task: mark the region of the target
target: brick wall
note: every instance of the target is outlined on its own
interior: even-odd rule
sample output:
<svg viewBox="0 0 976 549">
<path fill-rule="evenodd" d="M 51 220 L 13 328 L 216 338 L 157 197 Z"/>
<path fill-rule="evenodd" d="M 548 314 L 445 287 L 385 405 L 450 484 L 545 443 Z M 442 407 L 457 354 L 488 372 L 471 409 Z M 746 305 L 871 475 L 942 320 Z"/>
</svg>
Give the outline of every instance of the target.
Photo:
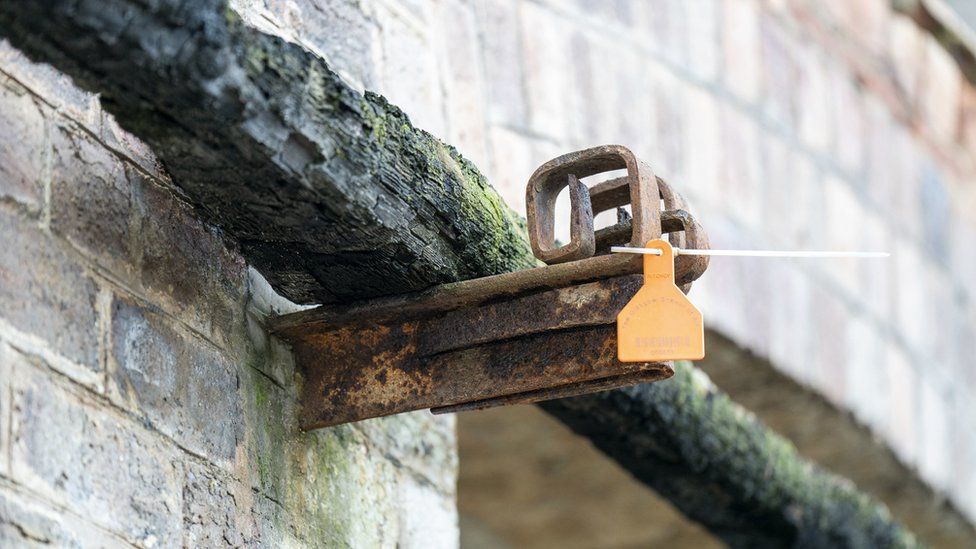
<svg viewBox="0 0 976 549">
<path fill-rule="evenodd" d="M 251 23 L 316 50 L 354 84 L 386 94 L 424 128 L 456 145 L 482 168 L 513 208 L 524 212 L 524 183 L 536 165 L 568 150 L 612 142 L 628 145 L 690 199 L 693 211 L 709 231 L 714 247 L 891 250 L 895 257 L 885 261 L 789 261 L 716 259 L 692 295 L 704 311 L 707 323 L 848 411 L 890 444 L 900 458 L 976 520 L 976 432 L 976 344 L 972 281 L 976 276 L 976 91 L 933 37 L 890 8 L 888 0 L 645 0 L 236 0 L 235 5 Z"/>
<path fill-rule="evenodd" d="M 30 63 L 4 42 L 0 42 L 0 403 L 0 545 L 191 547 L 204 546 L 449 547 L 457 544 L 455 497 L 456 454 L 452 418 L 413 414 L 303 434 L 296 427 L 296 382 L 288 351 L 266 335 L 262 325 L 269 312 L 288 308 L 215 229 L 198 222 L 143 144 L 126 134 L 100 108 L 98 99 L 76 89 L 68 79 L 48 67 Z"/>
</svg>

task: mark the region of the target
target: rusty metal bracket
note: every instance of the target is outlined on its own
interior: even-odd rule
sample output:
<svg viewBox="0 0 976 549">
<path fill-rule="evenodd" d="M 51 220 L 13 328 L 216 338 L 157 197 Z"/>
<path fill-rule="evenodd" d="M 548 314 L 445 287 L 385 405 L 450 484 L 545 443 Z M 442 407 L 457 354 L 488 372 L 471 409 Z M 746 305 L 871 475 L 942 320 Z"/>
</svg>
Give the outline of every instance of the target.
<svg viewBox="0 0 976 549">
<path fill-rule="evenodd" d="M 640 245 L 667 232 L 673 244 L 688 248 L 707 248 L 707 238 L 679 195 L 624 147 L 611 145 L 570 153 L 546 163 L 533 174 L 527 186 L 528 227 L 534 254 L 548 266 L 439 286 L 420 292 L 337 306 L 327 306 L 279 317 L 272 322 L 272 332 L 291 344 L 297 364 L 304 373 L 302 426 L 311 429 L 425 408 L 438 413 L 552 399 L 665 379 L 673 374 L 670 363 L 623 363 L 617 360 L 615 316 L 642 285 L 640 257 L 607 254 L 610 245 Z M 554 237 L 554 207 L 557 194 L 568 185 L 571 199 L 571 242 L 557 248 Z M 676 281 L 685 289 L 707 269 L 707 258 L 678 256 L 675 267 Z M 594 214 L 630 204 L 633 216 L 618 214 L 618 224 L 594 231 Z M 581 179 L 622 168 L 628 174 L 587 188 Z"/>
</svg>

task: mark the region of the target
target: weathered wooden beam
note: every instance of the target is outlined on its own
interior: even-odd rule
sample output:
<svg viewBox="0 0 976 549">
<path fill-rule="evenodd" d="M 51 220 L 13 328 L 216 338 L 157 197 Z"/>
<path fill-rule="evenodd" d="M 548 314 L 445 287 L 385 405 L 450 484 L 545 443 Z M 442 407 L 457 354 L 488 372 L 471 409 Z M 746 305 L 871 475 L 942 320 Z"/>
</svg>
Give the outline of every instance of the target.
<svg viewBox="0 0 976 549">
<path fill-rule="evenodd" d="M 32 58 L 53 64 L 87 89 L 101 94 L 103 106 L 128 130 L 148 142 L 203 218 L 224 228 L 279 292 L 298 302 L 336 302 L 414 291 L 438 284 L 516 270 L 535 265 L 520 224 L 476 169 L 449 147 L 411 126 L 405 115 L 378 96 L 353 92 L 320 60 L 297 46 L 245 27 L 222 0 L 39 0 L 0 3 L 0 33 Z M 546 404 L 547 408 L 674 502 L 677 507 L 736 545 L 873 546 L 864 540 L 909 546 L 913 538 L 876 503 L 840 480 L 819 472 L 697 375 L 683 367 L 674 381 Z"/>
<path fill-rule="evenodd" d="M 415 291 L 437 284 L 506 272 L 535 265 L 519 220 L 477 170 L 453 149 L 410 124 L 409 118 L 378 95 L 354 92 L 320 59 L 300 47 L 246 27 L 222 0 L 167 0 L 149 3 L 132 0 L 42 0 L 0 3 L 0 31 L 21 50 L 70 74 L 82 87 L 99 93 L 105 109 L 113 113 L 121 126 L 146 141 L 181 188 L 208 219 L 219 224 L 239 242 L 244 253 L 280 293 L 298 303 L 322 303 Z"/>
<path fill-rule="evenodd" d="M 889 515 L 888 510 L 848 481 L 824 471 L 799 456 L 791 443 L 773 432 L 714 386 L 705 374 L 687 362 L 677 362 L 674 377 L 663 383 L 637 386 L 601 393 L 540 403 L 541 407 L 583 436 L 636 477 L 669 500 L 688 517 L 698 521 L 733 547 L 862 547 L 917 547 L 914 536 Z"/>
</svg>

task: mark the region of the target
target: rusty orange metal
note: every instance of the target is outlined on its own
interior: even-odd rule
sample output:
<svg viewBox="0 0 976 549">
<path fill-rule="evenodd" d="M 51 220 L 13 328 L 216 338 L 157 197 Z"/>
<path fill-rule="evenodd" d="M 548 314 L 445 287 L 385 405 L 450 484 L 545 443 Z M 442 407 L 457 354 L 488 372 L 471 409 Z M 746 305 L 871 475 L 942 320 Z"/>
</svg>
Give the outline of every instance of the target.
<svg viewBox="0 0 976 549">
<path fill-rule="evenodd" d="M 424 291 L 348 304 L 330 305 L 273 319 L 271 331 L 290 344 L 304 379 L 302 398 L 302 427 L 312 429 L 429 407 L 437 413 L 559 398 L 669 378 L 674 371 L 666 361 L 623 361 L 618 358 L 617 314 L 644 287 L 641 258 L 627 254 L 608 254 L 610 245 L 639 245 L 667 234 L 672 244 L 688 248 L 708 248 L 706 233 L 686 209 L 683 199 L 624 147 L 612 145 L 566 154 L 543 165 L 528 182 L 528 229 L 535 253 L 547 266 L 439 286 Z M 568 185 L 571 196 L 571 244 L 557 246 L 552 234 L 554 196 Z M 707 258 L 679 256 L 672 266 L 671 280 L 685 292 L 707 267 Z M 594 231 L 593 213 L 618 208 L 618 224 Z M 581 179 L 615 169 L 627 169 L 627 175 L 587 188 Z M 630 204 L 634 215 L 625 215 L 618 207 Z"/>
</svg>

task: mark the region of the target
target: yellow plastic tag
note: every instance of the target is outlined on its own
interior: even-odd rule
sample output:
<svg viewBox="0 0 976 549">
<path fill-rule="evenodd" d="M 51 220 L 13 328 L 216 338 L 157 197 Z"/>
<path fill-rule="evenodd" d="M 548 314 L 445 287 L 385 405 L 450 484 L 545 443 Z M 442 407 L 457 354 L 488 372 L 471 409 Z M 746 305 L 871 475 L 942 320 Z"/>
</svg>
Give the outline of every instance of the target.
<svg viewBox="0 0 976 549">
<path fill-rule="evenodd" d="M 657 239 L 648 242 L 646 247 L 661 249 L 662 255 L 643 255 L 644 285 L 617 316 L 618 358 L 621 362 L 655 362 L 675 360 L 699 360 L 704 358 L 704 334 L 702 314 L 675 284 L 674 275 L 674 255 L 671 245 L 663 240 Z"/>
</svg>

